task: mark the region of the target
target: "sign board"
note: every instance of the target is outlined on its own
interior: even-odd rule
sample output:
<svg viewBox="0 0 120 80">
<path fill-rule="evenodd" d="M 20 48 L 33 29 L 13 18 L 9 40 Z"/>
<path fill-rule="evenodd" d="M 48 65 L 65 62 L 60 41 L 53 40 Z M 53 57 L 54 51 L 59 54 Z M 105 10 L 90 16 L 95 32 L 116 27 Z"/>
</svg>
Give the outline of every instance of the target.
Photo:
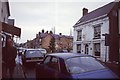
<svg viewBox="0 0 120 80">
<path fill-rule="evenodd" d="M 2 31 L 9 33 L 13 35 L 19 36 L 20 38 L 21 34 L 21 28 L 16 27 L 12 25 L 7 24 L 2 22 Z"/>
<path fill-rule="evenodd" d="M 105 36 L 105 46 L 109 46 L 109 34 L 105 34 L 107 33 L 103 34 L 102 36 Z"/>
</svg>

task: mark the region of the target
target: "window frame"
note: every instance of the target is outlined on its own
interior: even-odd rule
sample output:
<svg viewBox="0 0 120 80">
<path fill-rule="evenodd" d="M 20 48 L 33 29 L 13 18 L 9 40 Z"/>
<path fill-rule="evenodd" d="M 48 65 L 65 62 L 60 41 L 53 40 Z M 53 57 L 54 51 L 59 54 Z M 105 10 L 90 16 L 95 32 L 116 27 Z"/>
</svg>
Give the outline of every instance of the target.
<svg viewBox="0 0 120 80">
<path fill-rule="evenodd" d="M 77 41 L 81 41 L 82 39 L 82 30 L 77 30 Z"/>
<path fill-rule="evenodd" d="M 101 51 L 100 43 L 94 43 L 94 55 L 100 57 L 101 54 L 99 53 L 101 52 L 100 49 Z M 97 48 L 97 47 L 99 44 L 99 52 Z M 98 54 L 99 54 L 99 55 L 98 56 Z"/>
<path fill-rule="evenodd" d="M 98 24 L 93 26 L 94 30 L 94 38 L 92 39 L 101 39 L 101 24 Z"/>
<path fill-rule="evenodd" d="M 81 44 L 77 44 L 77 53 L 81 53 L 81 48 Z M 80 52 L 78 52 L 79 50 Z"/>
</svg>

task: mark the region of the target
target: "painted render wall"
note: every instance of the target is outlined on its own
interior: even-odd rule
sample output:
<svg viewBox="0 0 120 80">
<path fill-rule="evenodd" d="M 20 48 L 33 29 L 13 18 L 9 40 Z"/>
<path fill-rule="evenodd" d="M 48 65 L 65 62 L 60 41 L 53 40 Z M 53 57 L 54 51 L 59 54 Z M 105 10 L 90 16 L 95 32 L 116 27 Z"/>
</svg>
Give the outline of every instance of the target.
<svg viewBox="0 0 120 80">
<path fill-rule="evenodd" d="M 8 23 L 8 18 L 9 14 L 8 16 L 7 4 L 5 2 L 1 2 L 0 0 L 0 21 L 3 22 Z"/>
<path fill-rule="evenodd" d="M 101 19 L 91 22 L 88 23 L 74 28 L 74 32 L 73 47 L 73 52 L 77 52 L 77 44 L 81 44 L 81 53 L 84 54 L 85 52 L 85 44 L 88 44 L 89 46 L 89 52 L 87 52 L 91 55 L 94 55 L 93 51 L 94 53 L 94 45 L 92 44 L 97 43 L 99 43 L 100 42 L 101 51 L 100 49 L 101 53 L 101 57 L 100 55 L 101 58 L 100 59 L 104 61 L 105 61 L 105 59 L 106 47 L 104 46 L 105 42 L 105 38 L 106 37 L 102 36 L 102 34 L 109 33 L 109 19 L 110 18 L 106 17 L 102 19 Z M 93 26 L 98 24 L 101 24 L 101 35 L 101 39 L 93 39 L 94 37 L 94 27 Z M 82 30 L 82 41 L 76 41 L 77 39 L 77 30 Z M 108 53 L 109 47 L 107 47 L 107 55 L 108 57 Z"/>
</svg>

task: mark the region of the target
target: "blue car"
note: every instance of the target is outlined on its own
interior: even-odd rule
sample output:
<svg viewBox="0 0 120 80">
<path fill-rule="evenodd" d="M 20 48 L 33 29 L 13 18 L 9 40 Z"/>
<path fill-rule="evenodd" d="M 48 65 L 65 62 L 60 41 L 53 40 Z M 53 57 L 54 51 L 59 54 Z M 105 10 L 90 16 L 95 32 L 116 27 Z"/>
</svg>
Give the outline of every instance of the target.
<svg viewBox="0 0 120 80">
<path fill-rule="evenodd" d="M 118 77 L 109 69 L 103 65 L 95 58 L 89 55 L 74 53 L 54 53 L 50 54 L 47 54 L 44 60 L 40 63 L 36 65 L 36 79 L 45 78 L 60 78 L 77 79 L 117 79 Z"/>
</svg>

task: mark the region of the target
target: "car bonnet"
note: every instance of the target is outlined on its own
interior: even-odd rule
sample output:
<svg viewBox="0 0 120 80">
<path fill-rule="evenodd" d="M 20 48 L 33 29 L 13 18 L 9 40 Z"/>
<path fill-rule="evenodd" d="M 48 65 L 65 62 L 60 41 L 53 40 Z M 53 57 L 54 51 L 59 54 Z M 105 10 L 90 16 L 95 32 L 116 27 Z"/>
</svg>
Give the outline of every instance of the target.
<svg viewBox="0 0 120 80">
<path fill-rule="evenodd" d="M 87 72 L 76 74 L 71 74 L 72 78 L 78 79 L 82 78 L 83 80 L 83 78 L 92 79 L 114 79 L 118 78 L 111 70 L 107 69 L 102 69 L 100 70 L 99 70 Z"/>
</svg>

